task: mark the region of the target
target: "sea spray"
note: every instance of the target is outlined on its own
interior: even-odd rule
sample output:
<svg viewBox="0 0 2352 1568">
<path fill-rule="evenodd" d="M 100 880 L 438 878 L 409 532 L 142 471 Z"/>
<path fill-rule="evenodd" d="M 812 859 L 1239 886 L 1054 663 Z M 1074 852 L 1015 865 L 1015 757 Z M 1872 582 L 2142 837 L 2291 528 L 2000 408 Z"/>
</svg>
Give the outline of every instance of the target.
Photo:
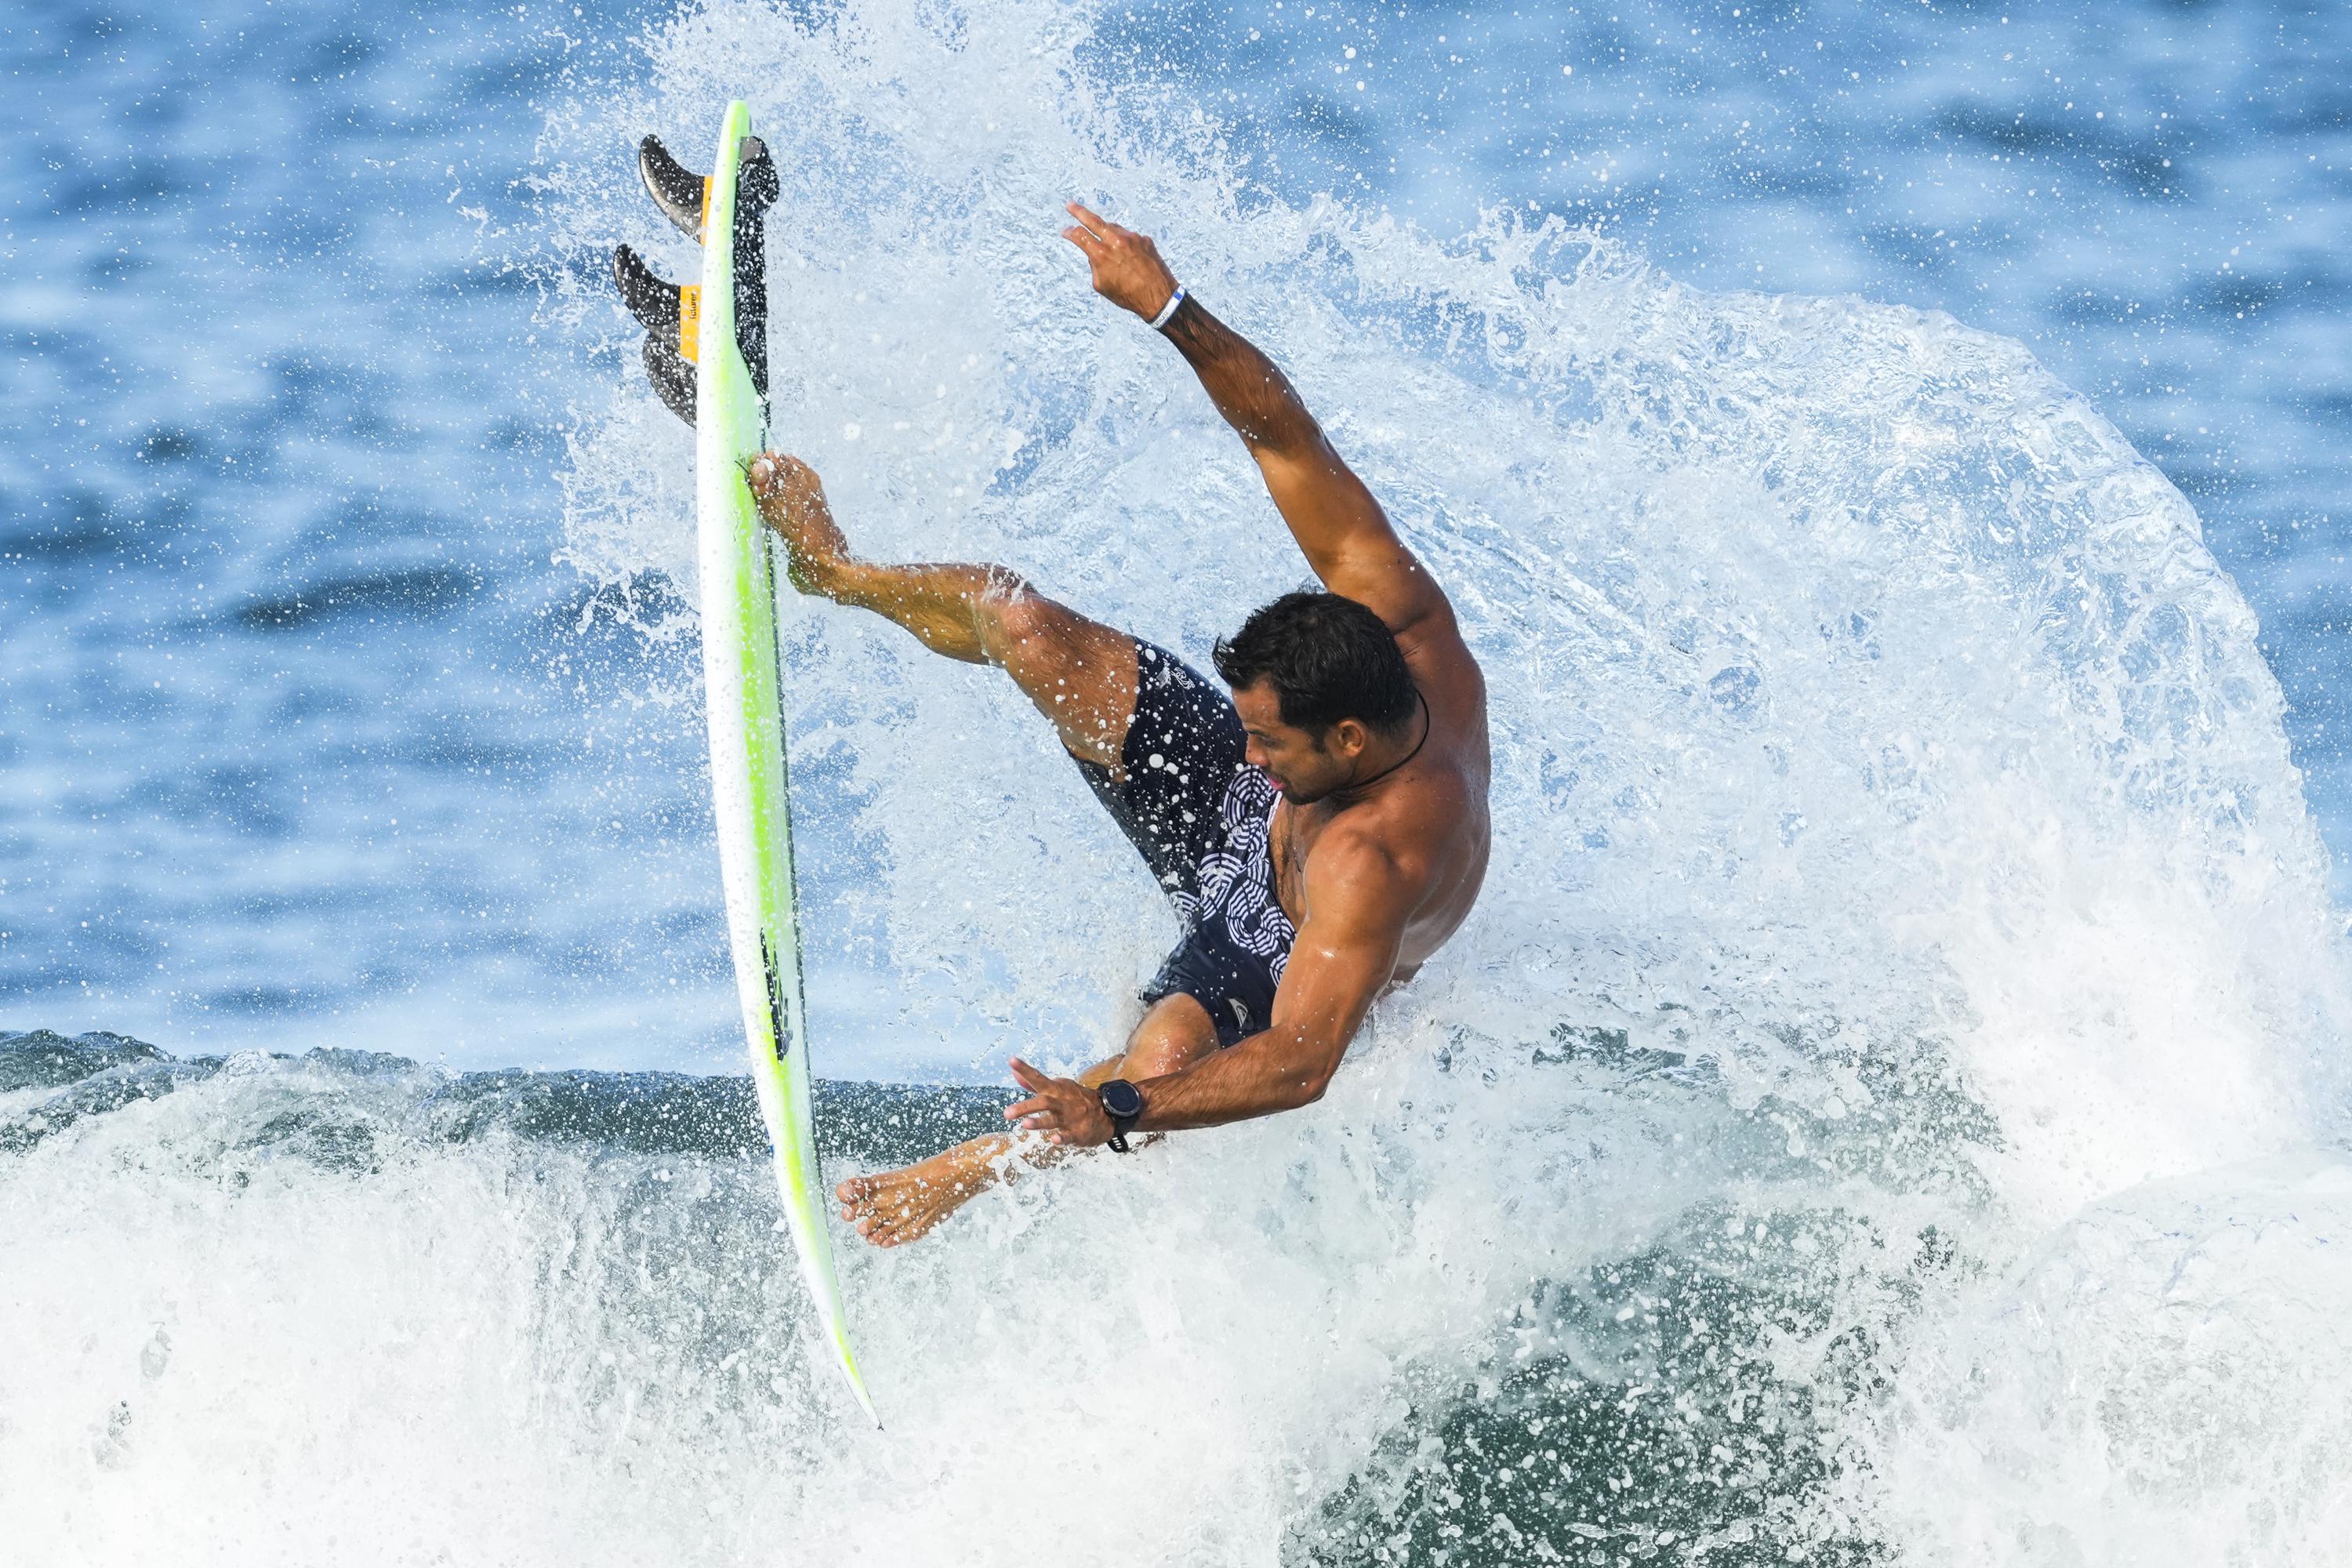
<svg viewBox="0 0 2352 1568">
<path fill-rule="evenodd" d="M 1875 1449 L 1910 1352 L 1999 1292 L 2042 1230 L 2117 1188 L 2307 1146 L 2335 1125 L 2346 1003 L 2342 946 L 2252 620 L 2173 487 L 2017 344 L 1901 307 L 1692 291 L 1609 239 L 1501 213 L 1452 238 L 1330 198 L 1288 205 L 1224 162 L 1212 118 L 1093 74 L 1066 11 L 1004 7 L 953 19 L 874 5 L 805 28 L 755 6 L 697 8 L 659 37 L 647 91 L 599 113 L 659 118 L 729 90 L 767 91 L 793 116 L 776 306 L 803 345 L 777 427 L 825 474 L 853 542 L 880 558 L 1001 559 L 1082 609 L 1192 653 L 1301 570 L 1240 450 L 1166 348 L 1093 300 L 1051 233 L 1073 193 L 1158 236 L 1191 289 L 1274 352 L 1452 593 L 1492 685 L 1497 757 L 1496 868 L 1473 923 L 1386 1012 L 1316 1113 L 1184 1142 L 1186 1213 L 1013 1285 L 1001 1306 L 1073 1340 L 1055 1383 L 1076 1392 L 1123 1378 L 1120 1352 L 1087 1325 L 1183 1230 L 1187 1268 L 1228 1266 L 1270 1230 L 1310 1273 L 1215 1332 L 1178 1312 L 1186 1348 L 1265 1392 L 1234 1436 L 1227 1390 L 1136 1417 L 1211 1472 L 1221 1520 L 1256 1517 L 1307 1557 L 1619 1548 L 1752 1552 L 1915 1544 L 1876 1522 Z M 887 847 L 873 893 L 895 954 L 1008 1013 L 1043 994 L 1098 1006 L 1087 1047 L 1108 1052 L 1168 921 L 1002 680 L 928 659 L 870 617 L 800 609 L 803 727 L 856 756 L 859 826 Z M 586 443 L 573 493 L 583 526 L 617 534 L 604 494 L 644 494 L 652 474 L 616 439 Z M 1463 1485 L 1564 1424 L 1594 1451 Z M 573 231 L 612 221 L 603 196 L 583 193 Z M 1144 1488 L 1112 1464 L 1070 1482 Z M 990 1244 L 981 1219 L 939 1250 Z"/>
</svg>

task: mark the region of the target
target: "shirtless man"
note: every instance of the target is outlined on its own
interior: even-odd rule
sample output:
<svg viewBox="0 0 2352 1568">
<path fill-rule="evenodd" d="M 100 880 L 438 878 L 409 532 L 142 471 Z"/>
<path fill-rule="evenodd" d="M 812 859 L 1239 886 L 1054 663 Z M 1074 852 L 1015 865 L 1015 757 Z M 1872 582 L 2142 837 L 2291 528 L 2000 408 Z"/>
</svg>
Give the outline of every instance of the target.
<svg viewBox="0 0 2352 1568">
<path fill-rule="evenodd" d="M 1464 921 L 1488 864 L 1490 761 L 1485 684 L 1446 599 L 1271 361 L 1181 290 L 1152 241 L 1072 203 L 1066 237 L 1087 256 L 1096 291 L 1166 334 L 1248 447 L 1284 520 L 1328 593 L 1291 593 L 1257 610 L 1214 654 L 1231 700 L 1168 653 L 1055 603 L 996 565 L 877 565 L 852 556 L 813 470 L 779 453 L 754 461 L 750 477 L 764 519 L 784 539 L 791 579 L 802 591 L 878 612 L 945 656 L 1002 667 L 1042 712 L 1176 906 L 1185 933 L 1141 997 L 1148 1005 L 1120 1055 L 1074 1079 L 1053 1079 L 1016 1058 L 1011 1071 L 1030 1096 L 1004 1113 L 1028 1133 L 979 1137 L 901 1170 L 839 1184 L 844 1216 L 877 1246 L 913 1241 L 1022 1162 L 1042 1167 L 1073 1149 L 1106 1144 L 1126 1153 L 1129 1135 L 1208 1127 L 1302 1107 L 1319 1099 L 1377 995 L 1412 974 Z"/>
</svg>

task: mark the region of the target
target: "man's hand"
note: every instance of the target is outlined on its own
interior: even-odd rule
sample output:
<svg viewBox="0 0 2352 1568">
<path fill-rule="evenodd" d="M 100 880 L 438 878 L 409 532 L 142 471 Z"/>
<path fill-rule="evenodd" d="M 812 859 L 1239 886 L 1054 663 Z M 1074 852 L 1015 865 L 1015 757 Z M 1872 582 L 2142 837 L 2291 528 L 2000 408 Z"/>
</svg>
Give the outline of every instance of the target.
<svg viewBox="0 0 2352 1568">
<path fill-rule="evenodd" d="M 1114 1131 L 1097 1091 L 1072 1079 L 1053 1079 L 1016 1058 L 1010 1064 L 1014 1079 L 1034 1096 L 1006 1109 L 1005 1119 L 1027 1130 L 1044 1132 L 1051 1143 L 1071 1147 L 1092 1147 L 1107 1143 Z"/>
<path fill-rule="evenodd" d="M 1159 255 L 1153 239 L 1106 220 L 1075 200 L 1065 205 L 1077 222 L 1061 232 L 1086 255 L 1091 267 L 1093 287 L 1103 297 L 1149 321 L 1165 307 L 1176 289 L 1177 280 Z"/>
</svg>

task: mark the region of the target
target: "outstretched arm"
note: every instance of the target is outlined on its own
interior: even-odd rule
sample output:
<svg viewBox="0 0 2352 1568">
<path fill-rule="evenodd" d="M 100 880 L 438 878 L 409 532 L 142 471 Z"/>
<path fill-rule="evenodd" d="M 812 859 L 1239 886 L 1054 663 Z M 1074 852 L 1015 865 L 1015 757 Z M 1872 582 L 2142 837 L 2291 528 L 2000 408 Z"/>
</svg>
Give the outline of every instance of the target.
<svg viewBox="0 0 2352 1568">
<path fill-rule="evenodd" d="M 1135 1130 L 1155 1131 L 1213 1126 L 1298 1108 L 1319 1100 L 1375 998 L 1395 972 L 1407 912 L 1416 894 L 1398 867 L 1376 846 L 1355 850 L 1326 842 L 1309 860 L 1306 882 L 1310 917 L 1300 929 L 1276 994 L 1270 1028 L 1177 1071 L 1140 1082 L 1145 1110 Z M 1046 1134 L 1055 1143 L 1087 1146 L 1106 1142 L 1112 1130 L 1091 1084 L 1049 1078 L 1016 1059 L 1013 1073 L 1033 1097 L 1007 1109 L 1007 1119 Z"/>
<path fill-rule="evenodd" d="M 1264 353 L 1188 296 L 1162 329 L 1195 371 L 1215 406 L 1244 440 L 1261 472 L 1270 494 L 1315 573 L 1329 590 L 1370 606 L 1400 637 L 1440 617 L 1451 623 L 1451 608 L 1432 577 L 1399 539 L 1374 497 L 1338 454 L 1284 374 Z M 1077 223 L 1062 231 L 1087 258 L 1097 292 L 1150 321 L 1166 306 L 1177 284 L 1150 237 L 1112 224 L 1075 201 L 1067 205 Z"/>
</svg>

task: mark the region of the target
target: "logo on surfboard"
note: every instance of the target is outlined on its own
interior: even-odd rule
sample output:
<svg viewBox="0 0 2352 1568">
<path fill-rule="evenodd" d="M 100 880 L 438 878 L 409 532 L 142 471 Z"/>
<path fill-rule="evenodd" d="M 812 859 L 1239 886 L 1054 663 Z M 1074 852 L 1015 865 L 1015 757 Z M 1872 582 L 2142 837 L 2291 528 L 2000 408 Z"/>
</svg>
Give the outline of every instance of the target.
<svg viewBox="0 0 2352 1568">
<path fill-rule="evenodd" d="M 775 1058 L 780 1063 L 785 1059 L 790 1047 L 785 1021 L 785 1007 L 781 974 L 767 936 L 763 931 L 761 937 L 761 952 L 771 1012 L 772 1047 Z"/>
</svg>

